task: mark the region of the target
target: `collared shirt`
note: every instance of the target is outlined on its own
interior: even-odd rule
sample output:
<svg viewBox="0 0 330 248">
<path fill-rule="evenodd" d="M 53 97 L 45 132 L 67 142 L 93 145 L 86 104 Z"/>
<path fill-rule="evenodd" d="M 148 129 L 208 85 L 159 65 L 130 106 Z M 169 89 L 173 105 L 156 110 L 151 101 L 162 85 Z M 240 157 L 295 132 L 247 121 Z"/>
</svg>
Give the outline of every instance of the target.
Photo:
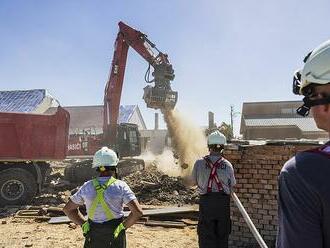
<svg viewBox="0 0 330 248">
<path fill-rule="evenodd" d="M 104 199 L 113 214 L 114 218 L 121 218 L 124 214 L 123 209 L 123 205 L 128 203 L 136 198 L 134 194 L 129 187 L 125 182 L 120 180 L 116 180 L 115 182 L 108 187 L 104 193 Z M 76 204 L 81 205 L 86 205 L 87 213 L 88 213 L 93 201 L 96 196 L 96 191 L 93 185 L 92 179 L 82 185 L 76 193 L 69 198 Z M 101 205 L 99 204 L 96 209 L 93 221 L 99 223 L 106 221 L 108 220 L 105 214 Z M 111 177 L 96 177 L 100 184 L 106 183 Z"/>
<path fill-rule="evenodd" d="M 207 192 L 208 183 L 211 171 L 210 167 L 206 163 L 205 159 L 200 159 L 195 162 L 194 167 L 192 173 L 192 177 L 195 183 L 198 187 L 200 195 L 208 193 Z M 220 166 L 217 170 L 217 175 L 222 185 L 223 189 L 225 193 L 230 194 L 232 188 L 236 183 L 236 181 L 232 164 L 227 160 L 223 158 L 222 163 L 226 166 Z M 221 157 L 219 156 L 213 156 L 209 156 L 209 157 L 213 164 L 215 162 Z M 218 188 L 214 180 L 213 182 L 212 187 L 212 192 L 218 192 Z"/>
</svg>

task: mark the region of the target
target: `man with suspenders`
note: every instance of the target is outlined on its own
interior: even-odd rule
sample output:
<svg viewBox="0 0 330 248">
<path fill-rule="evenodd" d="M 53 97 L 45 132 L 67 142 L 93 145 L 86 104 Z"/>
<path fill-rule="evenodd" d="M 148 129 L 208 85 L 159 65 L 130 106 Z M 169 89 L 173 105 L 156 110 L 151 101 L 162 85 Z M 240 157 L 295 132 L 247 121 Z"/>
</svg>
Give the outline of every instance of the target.
<svg viewBox="0 0 330 248">
<path fill-rule="evenodd" d="M 290 248 L 294 247 L 305 248 L 330 248 L 330 242 L 330 142 L 328 141 L 324 146 L 298 153 L 294 157 L 287 161 L 281 171 L 279 178 L 278 212 L 279 222 L 278 233 L 276 245 L 277 248 Z M 303 105 L 297 109 L 297 113 L 303 116 L 307 116 L 310 110 L 317 127 L 326 131 L 330 134 L 330 39 L 316 48 L 305 57 L 303 68 L 295 73 L 294 78 L 293 90 L 295 94 L 304 95 Z"/>
<path fill-rule="evenodd" d="M 199 246 L 201 248 L 224 248 L 228 247 L 228 238 L 231 230 L 230 209 L 230 197 L 233 187 L 236 183 L 233 167 L 230 162 L 223 157 L 222 154 L 226 140 L 225 136 L 218 131 L 214 131 L 207 137 L 208 146 L 210 154 L 196 161 L 193 170 L 191 178 L 191 184 L 197 185 L 200 193 L 198 230 Z"/>
<path fill-rule="evenodd" d="M 93 160 L 93 167 L 100 173 L 98 177 L 83 184 L 75 194 L 71 196 L 69 201 L 66 205 L 63 210 L 68 217 L 76 224 L 82 226 L 82 231 L 85 237 L 85 242 L 84 247 L 87 248 L 91 247 L 96 248 L 126 248 L 126 237 L 125 230 L 134 224 L 142 215 L 142 210 L 134 194 L 126 183 L 115 178 L 118 161 L 118 158 L 115 152 L 105 146 L 95 153 Z M 86 205 L 88 220 L 84 220 L 78 210 L 80 205 Z M 131 212 L 127 218 L 123 221 L 123 204 L 127 205 Z"/>
</svg>

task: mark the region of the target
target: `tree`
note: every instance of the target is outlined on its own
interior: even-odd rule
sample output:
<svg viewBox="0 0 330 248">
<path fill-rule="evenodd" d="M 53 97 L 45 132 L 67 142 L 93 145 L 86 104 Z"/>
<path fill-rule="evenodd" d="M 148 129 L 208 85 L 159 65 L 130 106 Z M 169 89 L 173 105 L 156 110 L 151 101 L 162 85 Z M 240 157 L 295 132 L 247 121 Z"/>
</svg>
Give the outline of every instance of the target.
<svg viewBox="0 0 330 248">
<path fill-rule="evenodd" d="M 218 129 L 221 133 L 225 135 L 226 138 L 229 142 L 233 137 L 233 130 L 231 125 L 224 122 L 222 122 L 220 126 L 219 125 Z"/>
</svg>

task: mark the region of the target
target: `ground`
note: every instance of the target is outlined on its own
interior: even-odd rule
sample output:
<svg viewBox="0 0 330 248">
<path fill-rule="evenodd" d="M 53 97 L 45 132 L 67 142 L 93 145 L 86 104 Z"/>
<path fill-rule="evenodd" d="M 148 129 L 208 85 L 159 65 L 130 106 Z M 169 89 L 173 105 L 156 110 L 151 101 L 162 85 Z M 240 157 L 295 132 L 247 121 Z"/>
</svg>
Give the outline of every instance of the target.
<svg viewBox="0 0 330 248">
<path fill-rule="evenodd" d="M 84 240 L 80 227 L 72 228 L 72 225 L 64 224 L 53 225 L 46 222 L 37 223 L 33 220 L 17 219 L 11 217 L 8 217 L 0 219 L 0 248 L 28 247 L 39 248 L 51 247 L 64 248 L 82 247 Z M 195 226 L 190 226 L 183 229 L 174 228 L 152 227 L 151 227 L 138 224 L 127 230 L 128 246 L 130 248 L 158 247 L 156 248 L 180 247 L 184 248 L 185 247 L 194 248 L 198 247 L 196 228 Z"/>
<path fill-rule="evenodd" d="M 49 247 L 64 248 L 83 247 L 84 239 L 80 228 L 72 224 L 61 224 L 55 225 L 44 222 L 37 222 L 33 219 L 24 219 L 11 217 L 20 209 L 15 207 L 0 209 L 0 248 L 36 247 L 41 248 Z M 174 177 L 170 177 L 158 171 L 153 166 L 145 170 L 136 172 L 124 178 L 133 190 L 141 203 L 151 207 L 156 207 L 192 205 L 195 203 L 198 195 L 196 190 L 192 190 L 185 187 L 181 178 Z M 175 228 L 151 227 L 139 224 L 137 224 L 127 230 L 127 243 L 129 248 L 158 247 L 156 248 L 180 247 L 184 248 L 186 247 L 193 248 L 198 247 L 197 240 L 196 226 L 188 226 L 183 229 Z M 42 194 L 34 198 L 31 204 L 34 206 L 55 206 L 60 207 L 67 201 L 69 196 L 77 189 L 77 185 L 81 185 L 83 183 L 73 184 L 65 181 L 64 168 L 68 165 L 62 163 L 52 164 L 52 172 L 49 179 L 50 183 L 44 187 Z"/>
</svg>

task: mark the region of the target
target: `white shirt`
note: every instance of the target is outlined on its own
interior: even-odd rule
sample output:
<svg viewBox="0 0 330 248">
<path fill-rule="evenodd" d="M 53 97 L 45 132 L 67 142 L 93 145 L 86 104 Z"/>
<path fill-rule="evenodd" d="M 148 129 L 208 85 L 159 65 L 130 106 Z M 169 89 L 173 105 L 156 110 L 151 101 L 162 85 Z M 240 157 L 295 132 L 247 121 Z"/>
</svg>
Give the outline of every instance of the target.
<svg viewBox="0 0 330 248">
<path fill-rule="evenodd" d="M 104 193 L 104 199 L 111 211 L 115 219 L 123 217 L 124 214 L 123 209 L 123 205 L 128 203 L 136 198 L 134 194 L 129 187 L 125 182 L 117 179 L 114 183 L 109 186 Z M 86 205 L 87 212 L 88 214 L 93 201 L 96 197 L 96 191 L 93 185 L 92 179 L 82 185 L 74 195 L 69 198 L 76 204 L 81 205 Z M 107 218 L 101 205 L 102 204 L 98 204 L 95 212 L 93 221 L 99 223 L 107 221 Z M 97 177 L 100 184 L 106 183 L 111 177 Z"/>
</svg>

